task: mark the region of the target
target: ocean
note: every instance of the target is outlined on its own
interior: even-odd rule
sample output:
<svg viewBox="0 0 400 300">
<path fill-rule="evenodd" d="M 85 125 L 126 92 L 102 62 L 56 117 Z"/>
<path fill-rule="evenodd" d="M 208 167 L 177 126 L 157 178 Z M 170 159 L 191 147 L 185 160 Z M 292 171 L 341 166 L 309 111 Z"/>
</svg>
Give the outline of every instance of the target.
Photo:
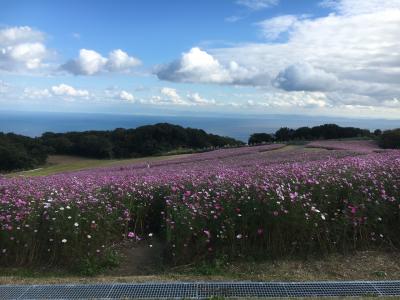
<svg viewBox="0 0 400 300">
<path fill-rule="evenodd" d="M 378 129 L 387 129 L 400 127 L 400 120 L 370 119 L 356 119 L 312 116 L 281 115 L 247 116 L 190 116 L 178 115 L 174 116 L 148 115 L 135 115 L 88 113 L 21 112 L 0 111 L 0 132 L 12 132 L 33 137 L 38 136 L 47 131 L 58 132 L 93 130 L 111 130 L 117 128 L 134 128 L 139 126 L 166 122 L 187 127 L 198 128 L 203 129 L 207 132 L 225 136 L 229 136 L 246 142 L 251 133 L 262 132 L 272 133 L 281 127 L 297 128 L 303 126 L 313 126 L 328 123 L 335 123 L 342 126 L 353 126 L 373 130 Z"/>
</svg>

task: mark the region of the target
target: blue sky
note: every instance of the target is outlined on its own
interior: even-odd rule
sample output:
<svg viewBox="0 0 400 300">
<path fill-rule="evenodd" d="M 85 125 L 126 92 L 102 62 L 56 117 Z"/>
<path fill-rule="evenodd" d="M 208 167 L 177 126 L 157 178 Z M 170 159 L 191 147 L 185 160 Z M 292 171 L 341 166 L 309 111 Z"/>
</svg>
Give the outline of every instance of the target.
<svg viewBox="0 0 400 300">
<path fill-rule="evenodd" d="M 29 110 L 132 113 L 177 113 L 187 111 L 200 114 L 266 114 L 271 113 L 398 118 L 400 110 L 400 0 L 319 0 L 296 1 L 290 0 L 144 1 L 12 1 L 3 0 L 0 5 L 0 109 L 13 110 Z"/>
</svg>

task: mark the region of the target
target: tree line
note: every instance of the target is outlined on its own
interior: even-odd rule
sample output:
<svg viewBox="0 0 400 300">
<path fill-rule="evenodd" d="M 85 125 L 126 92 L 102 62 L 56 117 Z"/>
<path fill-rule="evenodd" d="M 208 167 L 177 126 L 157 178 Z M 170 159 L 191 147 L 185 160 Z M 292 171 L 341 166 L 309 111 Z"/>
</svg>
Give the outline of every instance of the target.
<svg viewBox="0 0 400 300">
<path fill-rule="evenodd" d="M 23 169 L 30 169 L 43 164 L 46 162 L 48 154 L 47 148 L 41 143 L 40 139 L 28 137 L 11 133 L 5 134 L 0 131 L 0 171 L 9 171 Z"/>
<path fill-rule="evenodd" d="M 312 127 L 301 127 L 296 129 L 292 129 L 287 127 L 282 127 L 273 134 L 263 133 L 255 133 L 251 135 L 248 141 L 249 145 L 264 143 L 277 142 L 318 140 L 325 139 L 335 139 L 352 138 L 365 137 L 379 140 L 379 145 L 383 148 L 400 148 L 400 129 L 387 130 L 383 132 L 379 129 L 378 129 L 373 132 L 367 129 L 362 129 L 354 127 L 342 127 L 335 124 L 326 124 Z"/>
<path fill-rule="evenodd" d="M 46 132 L 40 137 L 33 138 L 12 133 L 0 133 L 0 172 L 7 172 L 15 170 L 31 169 L 46 163 L 49 154 L 72 155 L 102 159 L 139 157 L 163 154 L 180 149 L 197 151 L 201 149 L 221 148 L 227 146 L 239 146 L 245 144 L 235 139 L 207 133 L 203 130 L 183 127 L 166 123 L 143 126 L 133 129 L 118 128 L 111 131 L 93 131 L 58 133 Z M 381 148 L 400 148 L 400 129 L 381 131 L 379 129 L 372 132 L 368 130 L 352 127 L 341 127 L 335 124 L 326 124 L 310 128 L 306 127 L 301 127 L 297 129 L 291 129 L 287 127 L 282 127 L 273 134 L 263 133 L 253 133 L 248 140 L 249 145 L 274 142 L 284 142 L 296 140 L 334 139 L 345 138 L 365 137 L 377 139 Z"/>
<path fill-rule="evenodd" d="M 58 133 L 46 132 L 41 137 L 33 138 L 9 133 L 0 135 L 0 171 L 8 171 L 32 168 L 44 164 L 49 154 L 75 155 L 84 157 L 101 159 L 141 157 L 161 154 L 179 149 L 194 150 L 223 147 L 228 145 L 233 146 L 243 145 L 244 143 L 235 139 L 207 133 L 203 130 L 183 127 L 166 123 L 161 123 L 153 125 L 143 126 L 133 129 L 118 128 L 111 131 L 93 131 Z"/>
</svg>

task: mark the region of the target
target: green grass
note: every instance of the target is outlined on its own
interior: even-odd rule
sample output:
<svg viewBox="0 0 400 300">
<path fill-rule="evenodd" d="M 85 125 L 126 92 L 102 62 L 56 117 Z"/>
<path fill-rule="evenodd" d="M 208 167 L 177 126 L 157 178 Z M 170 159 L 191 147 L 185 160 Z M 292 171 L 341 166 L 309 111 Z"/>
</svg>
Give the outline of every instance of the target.
<svg viewBox="0 0 400 300">
<path fill-rule="evenodd" d="M 144 157 L 140 158 L 124 159 L 117 159 L 105 160 L 70 156 L 58 155 L 49 156 L 48 162 L 45 166 L 31 170 L 18 172 L 9 174 L 10 177 L 17 176 L 43 176 L 55 174 L 65 172 L 72 171 L 76 171 L 101 167 L 120 166 L 143 162 L 149 162 L 149 163 L 157 161 L 168 160 L 184 157 L 191 154 L 180 154 L 178 155 L 172 155 Z"/>
</svg>

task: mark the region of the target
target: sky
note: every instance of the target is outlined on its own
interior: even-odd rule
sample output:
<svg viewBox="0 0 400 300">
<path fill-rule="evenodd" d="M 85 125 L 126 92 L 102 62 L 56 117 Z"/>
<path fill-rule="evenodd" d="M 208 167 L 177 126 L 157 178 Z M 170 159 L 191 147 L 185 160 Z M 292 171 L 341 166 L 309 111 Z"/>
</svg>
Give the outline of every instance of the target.
<svg viewBox="0 0 400 300">
<path fill-rule="evenodd" d="M 204 115 L 299 114 L 304 115 L 400 119 L 400 0 L 195 0 L 97 1 L 0 0 L 0 110 L 121 113 L 134 114 L 183 114 Z"/>
</svg>

